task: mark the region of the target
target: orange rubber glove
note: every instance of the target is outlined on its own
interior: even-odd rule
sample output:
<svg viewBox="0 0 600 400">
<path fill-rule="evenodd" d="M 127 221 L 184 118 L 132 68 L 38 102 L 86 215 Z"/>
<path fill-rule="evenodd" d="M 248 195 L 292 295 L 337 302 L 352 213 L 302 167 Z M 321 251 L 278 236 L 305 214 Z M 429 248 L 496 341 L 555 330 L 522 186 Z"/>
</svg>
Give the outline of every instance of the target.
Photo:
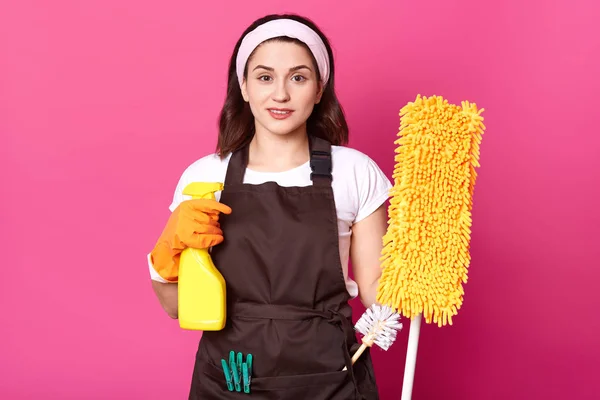
<svg viewBox="0 0 600 400">
<path fill-rule="evenodd" d="M 219 202 L 209 199 L 193 199 L 184 201 L 172 212 L 163 231 L 150 255 L 152 264 L 156 272 L 164 279 L 173 283 L 178 281 L 178 274 L 180 253 L 187 247 L 205 249 L 220 243 L 224 240 L 218 219 L 220 213 L 231 214 L 231 208 Z"/>
</svg>

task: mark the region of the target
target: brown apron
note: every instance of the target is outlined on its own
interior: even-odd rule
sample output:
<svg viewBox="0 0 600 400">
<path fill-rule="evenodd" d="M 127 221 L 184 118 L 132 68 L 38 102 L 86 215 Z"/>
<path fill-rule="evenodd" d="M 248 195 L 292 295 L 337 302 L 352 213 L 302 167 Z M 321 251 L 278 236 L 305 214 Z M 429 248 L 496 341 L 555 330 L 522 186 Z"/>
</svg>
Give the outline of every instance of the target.
<svg viewBox="0 0 600 400">
<path fill-rule="evenodd" d="M 305 187 L 282 187 L 271 181 L 258 185 L 242 184 L 248 157 L 248 145 L 232 154 L 220 200 L 232 208 L 232 214 L 219 217 L 226 241 L 213 249 L 212 259 L 224 277 L 227 287 L 227 323 L 222 331 L 204 331 L 197 353 L 189 399 L 301 399 L 320 400 L 379 399 L 370 355 L 368 349 L 348 371 L 342 371 L 343 367 L 351 364 L 351 355 L 359 347 L 351 319 L 352 314 L 339 256 L 337 218 L 331 179 L 331 145 L 322 139 L 310 136 L 311 164 L 313 185 Z M 229 360 L 230 350 L 254 355 L 250 394 L 228 391 L 220 359 Z"/>
</svg>

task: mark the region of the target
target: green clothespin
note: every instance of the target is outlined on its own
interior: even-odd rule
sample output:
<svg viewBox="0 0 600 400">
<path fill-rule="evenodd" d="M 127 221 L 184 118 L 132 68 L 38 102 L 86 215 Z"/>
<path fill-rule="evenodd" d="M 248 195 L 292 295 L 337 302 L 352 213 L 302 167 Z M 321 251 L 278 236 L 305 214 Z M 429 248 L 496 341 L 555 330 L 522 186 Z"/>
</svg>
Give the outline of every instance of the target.
<svg viewBox="0 0 600 400">
<path fill-rule="evenodd" d="M 232 351 L 230 351 L 229 358 L 229 364 L 230 366 L 234 364 L 235 360 L 235 353 L 232 349 Z"/>
<path fill-rule="evenodd" d="M 221 359 L 222 366 L 223 368 L 226 381 L 228 390 L 231 391 L 233 391 L 233 386 L 232 379 L 227 363 L 225 359 Z"/>
<path fill-rule="evenodd" d="M 252 369 L 253 358 L 252 354 L 248 354 L 247 357 L 246 361 L 248 368 L 249 377 L 251 377 Z"/>
<path fill-rule="evenodd" d="M 238 375 L 240 376 L 240 380 L 241 380 L 242 374 L 242 370 L 243 356 L 241 352 L 238 352 L 237 355 L 237 360 L 236 365 L 238 368 Z"/>
<path fill-rule="evenodd" d="M 232 350 L 229 354 L 229 363 L 224 359 L 221 360 L 227 384 L 228 391 L 235 391 L 239 392 L 250 393 L 250 386 L 252 378 L 252 370 L 253 358 L 252 354 L 248 354 L 246 358 L 246 362 L 244 362 L 242 352 L 236 352 Z"/>
<path fill-rule="evenodd" d="M 240 374 L 240 370 L 236 364 L 235 357 L 235 352 L 231 350 L 230 355 L 230 367 L 233 378 L 233 383 L 236 391 L 239 392 L 241 391 L 240 378 L 241 380 Z"/>
<path fill-rule="evenodd" d="M 246 358 L 246 363 L 243 364 L 242 368 L 243 368 L 244 390 L 245 393 L 250 393 L 250 389 L 252 370 L 252 364 L 253 358 L 252 354 L 248 354 Z"/>
<path fill-rule="evenodd" d="M 249 387 L 250 382 L 249 381 L 249 376 L 247 363 L 243 363 L 242 365 L 243 385 L 244 393 L 248 393 L 250 392 Z"/>
</svg>

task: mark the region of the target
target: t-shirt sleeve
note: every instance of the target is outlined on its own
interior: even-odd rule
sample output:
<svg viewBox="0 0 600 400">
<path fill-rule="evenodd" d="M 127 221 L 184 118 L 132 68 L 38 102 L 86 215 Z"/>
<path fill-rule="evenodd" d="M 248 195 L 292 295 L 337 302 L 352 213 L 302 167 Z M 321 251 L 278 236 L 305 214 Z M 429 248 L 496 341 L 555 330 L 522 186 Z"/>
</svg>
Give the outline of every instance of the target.
<svg viewBox="0 0 600 400">
<path fill-rule="evenodd" d="M 372 159 L 367 157 L 365 165 L 360 171 L 358 185 L 359 207 L 355 218 L 354 223 L 358 222 L 371 214 L 387 201 L 390 195 L 390 190 L 392 186 L 391 182 L 379 167 Z"/>
</svg>

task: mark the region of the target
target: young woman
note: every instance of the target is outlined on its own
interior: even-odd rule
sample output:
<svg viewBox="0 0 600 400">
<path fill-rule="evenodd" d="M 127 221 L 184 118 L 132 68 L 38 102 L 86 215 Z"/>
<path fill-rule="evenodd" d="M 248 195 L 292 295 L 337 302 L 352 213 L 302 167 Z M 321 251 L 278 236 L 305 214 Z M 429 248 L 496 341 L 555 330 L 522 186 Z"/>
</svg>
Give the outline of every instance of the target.
<svg viewBox="0 0 600 400">
<path fill-rule="evenodd" d="M 386 202 L 391 183 L 372 160 L 360 152 L 343 146 L 348 140 L 348 128 L 334 91 L 334 68 L 332 51 L 326 37 L 311 21 L 294 15 L 271 15 L 256 21 L 245 31 L 236 45 L 230 62 L 227 95 L 221 115 L 217 152 L 199 159 L 183 171 L 170 208 L 172 213 L 149 258 L 154 290 L 170 317 L 177 318 L 177 275 L 179 254 L 186 247 L 212 247 L 212 259 L 226 280 L 228 306 L 226 327 L 220 331 L 204 332 L 200 341 L 191 386 L 190 399 L 232 399 L 249 395 L 228 390 L 220 359 L 228 359 L 231 350 L 254 355 L 249 397 L 260 399 L 378 399 L 377 390 L 369 351 L 365 352 L 351 368 L 351 356 L 359 346 L 352 325 L 352 310 L 347 301 L 358 296 L 366 307 L 374 303 L 380 270 L 382 239 L 387 227 Z M 225 183 L 217 202 L 208 200 L 191 200 L 182 195 L 183 188 L 193 181 Z M 352 262 L 354 280 L 348 277 L 348 260 Z"/>
</svg>

